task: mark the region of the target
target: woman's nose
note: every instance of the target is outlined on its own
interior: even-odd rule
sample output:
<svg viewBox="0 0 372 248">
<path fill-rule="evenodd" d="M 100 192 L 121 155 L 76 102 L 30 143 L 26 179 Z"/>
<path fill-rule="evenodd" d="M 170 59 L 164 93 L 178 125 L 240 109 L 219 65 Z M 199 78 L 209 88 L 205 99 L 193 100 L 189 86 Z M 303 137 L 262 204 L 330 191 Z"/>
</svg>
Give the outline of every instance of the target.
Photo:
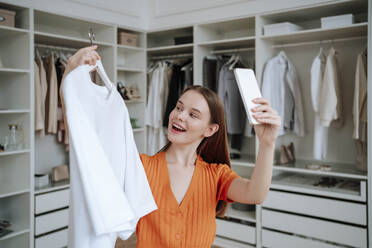
<svg viewBox="0 0 372 248">
<path fill-rule="evenodd" d="M 182 121 L 186 120 L 185 119 L 185 113 L 186 115 L 185 111 L 180 111 L 179 113 L 178 111 L 176 118 Z"/>
</svg>

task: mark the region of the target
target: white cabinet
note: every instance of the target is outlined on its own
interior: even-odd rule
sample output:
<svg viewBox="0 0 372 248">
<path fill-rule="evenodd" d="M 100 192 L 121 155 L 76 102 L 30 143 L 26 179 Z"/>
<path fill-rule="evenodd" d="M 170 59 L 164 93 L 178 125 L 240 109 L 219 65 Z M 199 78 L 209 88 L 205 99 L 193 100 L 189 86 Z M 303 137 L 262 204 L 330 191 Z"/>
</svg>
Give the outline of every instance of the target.
<svg viewBox="0 0 372 248">
<path fill-rule="evenodd" d="M 223 237 L 227 237 L 227 238 L 235 240 L 252 244 L 256 244 L 256 230 L 254 226 L 250 226 L 238 223 L 236 223 L 224 220 L 216 219 L 217 229 L 216 231 L 216 235 Z"/>
<path fill-rule="evenodd" d="M 67 207 L 69 206 L 69 194 L 70 190 L 68 189 L 64 189 L 66 190 L 62 190 L 44 194 L 36 195 L 35 198 L 35 214 L 39 214 L 57 209 Z"/>
<path fill-rule="evenodd" d="M 335 242 L 335 243 L 357 247 L 367 247 L 367 229 L 360 227 L 314 218 L 307 217 L 270 210 L 264 209 L 262 211 L 262 227 L 300 235 L 301 235 L 327 241 Z"/>
<path fill-rule="evenodd" d="M 56 248 L 67 247 L 68 243 L 68 231 L 67 229 L 63 229 L 63 230 L 58 231 L 48 235 L 42 236 L 38 238 L 35 239 L 35 248 Z"/>
</svg>

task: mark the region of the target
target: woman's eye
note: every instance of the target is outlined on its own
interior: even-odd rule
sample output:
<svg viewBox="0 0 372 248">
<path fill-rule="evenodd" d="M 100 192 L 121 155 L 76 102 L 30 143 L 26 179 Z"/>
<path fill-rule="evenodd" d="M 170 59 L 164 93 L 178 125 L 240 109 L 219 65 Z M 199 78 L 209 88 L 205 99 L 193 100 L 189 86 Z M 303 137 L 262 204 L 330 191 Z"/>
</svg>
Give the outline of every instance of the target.
<svg viewBox="0 0 372 248">
<path fill-rule="evenodd" d="M 193 118 L 197 118 L 197 115 L 193 113 L 190 113 L 190 116 Z"/>
</svg>

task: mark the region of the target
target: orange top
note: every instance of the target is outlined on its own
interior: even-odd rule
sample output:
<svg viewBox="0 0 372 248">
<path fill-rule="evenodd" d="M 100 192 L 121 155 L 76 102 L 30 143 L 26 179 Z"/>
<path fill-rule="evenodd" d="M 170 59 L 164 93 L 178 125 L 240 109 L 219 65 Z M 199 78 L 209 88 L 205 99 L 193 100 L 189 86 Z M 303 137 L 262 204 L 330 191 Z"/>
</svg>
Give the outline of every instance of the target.
<svg viewBox="0 0 372 248">
<path fill-rule="evenodd" d="M 141 154 L 141 159 L 158 209 L 143 217 L 139 221 L 137 227 L 137 248 L 171 248 L 210 248 L 214 240 L 216 229 L 215 217 L 216 213 L 216 207 L 218 200 L 223 200 L 228 201 L 227 194 L 230 184 L 235 178 L 239 177 L 230 167 L 225 164 L 210 164 L 204 161 L 198 156 L 191 181 L 188 189 L 180 205 L 178 203 L 171 188 L 169 175 L 166 160 L 165 152 L 161 152 L 152 156 Z"/>
</svg>

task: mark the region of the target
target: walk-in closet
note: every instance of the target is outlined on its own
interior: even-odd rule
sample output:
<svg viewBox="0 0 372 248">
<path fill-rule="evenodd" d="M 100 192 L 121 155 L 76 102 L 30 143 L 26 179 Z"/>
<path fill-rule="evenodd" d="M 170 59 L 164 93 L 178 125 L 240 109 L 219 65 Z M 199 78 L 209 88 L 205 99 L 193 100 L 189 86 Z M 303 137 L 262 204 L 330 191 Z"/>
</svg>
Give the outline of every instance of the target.
<svg viewBox="0 0 372 248">
<path fill-rule="evenodd" d="M 249 122 L 234 74 L 234 68 L 248 68 L 254 70 L 261 93 L 281 117 L 282 123 L 276 140 L 270 188 L 266 198 L 261 204 L 228 203 L 225 214 L 215 218 L 215 236 L 212 247 L 228 248 L 253 247 L 261 248 L 299 247 L 303 248 L 372 247 L 372 186 L 371 117 L 372 101 L 368 91 L 372 90 L 371 68 L 372 22 L 372 2 L 367 0 L 203 1 L 182 2 L 165 0 L 115 1 L 62 0 L 52 1 L 0 0 L 0 248 L 55 248 L 68 247 L 71 203 L 71 191 L 74 185 L 70 178 L 71 139 L 64 115 L 60 90 L 64 74 L 71 57 L 81 48 L 95 45 L 109 79 L 128 110 L 131 134 L 138 149 L 132 152 L 154 156 L 168 143 L 170 114 L 175 109 L 183 92 L 188 86 L 201 85 L 216 93 L 224 105 L 229 156 L 232 170 L 241 177 L 249 179 L 254 171 L 260 148 L 260 143 L 254 128 Z M 175 242 L 163 247 L 188 247 L 184 243 L 187 231 L 176 232 Z M 117 239 L 115 248 L 136 247 L 136 234 L 127 240 Z M 99 72 L 89 72 L 93 83 L 104 86 L 104 80 Z M 169 208 L 170 215 L 179 216 Z M 167 238 L 172 239 L 170 229 Z M 191 225 L 191 220 L 183 220 Z"/>
</svg>

